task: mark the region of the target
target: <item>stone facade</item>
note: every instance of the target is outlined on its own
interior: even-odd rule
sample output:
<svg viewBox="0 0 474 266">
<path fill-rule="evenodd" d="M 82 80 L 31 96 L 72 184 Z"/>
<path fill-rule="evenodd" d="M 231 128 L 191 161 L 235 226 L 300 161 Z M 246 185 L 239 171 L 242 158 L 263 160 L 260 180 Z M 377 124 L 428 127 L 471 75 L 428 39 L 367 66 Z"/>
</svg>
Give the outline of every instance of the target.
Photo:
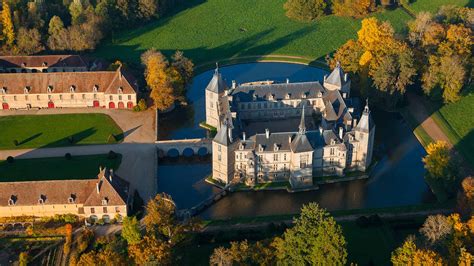
<svg viewBox="0 0 474 266">
<path fill-rule="evenodd" d="M 20 182 L 4 182 L 0 183 L 0 217 L 29 216 L 41 217 L 48 216 L 53 216 L 59 214 L 73 214 L 93 220 L 103 219 L 107 221 L 119 215 L 123 217 L 127 216 L 129 208 L 132 193 L 129 192 L 129 184 L 112 172 L 105 169 L 101 169 L 97 179 L 40 181 Z"/>
<path fill-rule="evenodd" d="M 120 68 L 115 71 L 63 72 L 33 73 L 8 73 L 0 74 L 0 100 L 2 109 L 58 108 L 67 108 L 72 107 L 77 108 L 92 107 L 130 109 L 136 105 L 137 99 L 137 87 L 135 83 L 131 82 L 131 78 L 125 75 Z"/>
<path fill-rule="evenodd" d="M 338 64 L 330 75 L 324 77 L 323 86 L 318 82 L 285 83 L 255 82 L 239 85 L 234 82 L 229 89 L 217 69 L 206 90 L 206 123 L 217 128 L 218 132 L 213 141 L 213 178 L 226 183 L 244 181 L 249 185 L 260 183 L 279 181 L 289 181 L 293 188 L 301 188 L 313 186 L 313 177 L 335 175 L 342 176 L 349 171 L 365 171 L 371 163 L 375 129 L 368 105 L 364 107 L 362 112 L 357 112 L 356 100 L 350 98 L 350 80 Z M 291 123 L 296 120 L 297 124 Z"/>
</svg>

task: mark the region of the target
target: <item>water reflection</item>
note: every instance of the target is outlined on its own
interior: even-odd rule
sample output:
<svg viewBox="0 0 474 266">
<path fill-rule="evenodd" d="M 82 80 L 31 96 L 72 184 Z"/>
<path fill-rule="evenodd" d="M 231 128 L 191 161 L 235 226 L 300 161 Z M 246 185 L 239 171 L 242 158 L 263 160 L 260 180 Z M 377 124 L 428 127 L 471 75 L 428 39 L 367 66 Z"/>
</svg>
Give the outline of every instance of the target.
<svg viewBox="0 0 474 266">
<path fill-rule="evenodd" d="M 331 210 L 397 206 L 430 202 L 434 199 L 423 179 L 424 170 L 421 158 L 426 153 L 399 114 L 373 110 L 374 119 L 376 124 L 376 144 L 375 155 L 379 161 L 370 179 L 321 186 L 318 191 L 289 194 L 285 191 L 241 192 L 231 194 L 212 206 L 200 215 L 204 218 L 224 218 L 240 216 L 272 215 L 298 212 L 303 204 L 314 201 Z M 159 166 L 158 175 L 158 190 L 171 194 L 179 208 L 189 208 L 218 190 L 206 184 L 201 180 L 211 172 L 211 164 L 189 164 L 187 165 L 171 165 Z M 204 100 L 204 90 L 214 71 L 208 71 L 194 78 L 193 83 L 187 94 L 190 104 L 160 118 L 159 136 L 163 139 L 172 139 L 204 137 L 207 133 L 197 125 L 205 119 Z M 287 78 L 294 82 L 299 81 L 322 80 L 326 71 L 301 65 L 277 63 L 255 63 L 225 67 L 220 69 L 229 84 L 233 79 L 240 83 L 258 80 L 270 80 L 283 81 Z"/>
</svg>

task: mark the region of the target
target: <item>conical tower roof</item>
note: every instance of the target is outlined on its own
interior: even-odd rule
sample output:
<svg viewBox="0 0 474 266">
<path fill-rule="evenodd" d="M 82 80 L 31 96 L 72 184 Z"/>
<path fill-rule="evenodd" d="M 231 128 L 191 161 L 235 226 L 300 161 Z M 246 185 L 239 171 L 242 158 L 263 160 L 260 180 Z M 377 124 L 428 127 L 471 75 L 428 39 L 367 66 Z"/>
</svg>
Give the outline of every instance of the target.
<svg viewBox="0 0 474 266">
<path fill-rule="evenodd" d="M 370 111 L 368 104 L 368 98 L 366 101 L 366 106 L 365 106 L 358 124 L 357 125 L 354 129 L 356 131 L 366 132 L 367 133 L 373 128 L 374 124 L 374 123 L 371 116 Z"/>
<path fill-rule="evenodd" d="M 342 87 L 345 83 L 346 82 L 344 78 L 345 76 L 345 74 L 342 68 L 341 67 L 339 62 L 337 62 L 336 66 L 328 77 L 325 79 L 324 83 L 326 83 Z"/>
<path fill-rule="evenodd" d="M 215 71 L 211 80 L 206 88 L 206 90 L 218 93 L 222 92 L 228 88 L 227 85 L 223 79 L 218 67 L 217 62 Z"/>
</svg>

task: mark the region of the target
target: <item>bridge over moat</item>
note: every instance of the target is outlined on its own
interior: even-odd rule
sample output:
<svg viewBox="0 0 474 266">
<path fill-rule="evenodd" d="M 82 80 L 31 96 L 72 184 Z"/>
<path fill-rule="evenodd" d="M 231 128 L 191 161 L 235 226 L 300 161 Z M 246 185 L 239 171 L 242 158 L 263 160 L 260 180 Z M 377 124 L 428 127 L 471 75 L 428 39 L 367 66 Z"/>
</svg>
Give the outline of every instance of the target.
<svg viewBox="0 0 474 266">
<path fill-rule="evenodd" d="M 157 141 L 156 144 L 159 157 L 170 156 L 175 156 L 176 154 L 180 156 L 199 155 L 203 156 L 212 153 L 212 140 L 207 138 L 198 138 L 194 139 L 167 140 Z"/>
</svg>

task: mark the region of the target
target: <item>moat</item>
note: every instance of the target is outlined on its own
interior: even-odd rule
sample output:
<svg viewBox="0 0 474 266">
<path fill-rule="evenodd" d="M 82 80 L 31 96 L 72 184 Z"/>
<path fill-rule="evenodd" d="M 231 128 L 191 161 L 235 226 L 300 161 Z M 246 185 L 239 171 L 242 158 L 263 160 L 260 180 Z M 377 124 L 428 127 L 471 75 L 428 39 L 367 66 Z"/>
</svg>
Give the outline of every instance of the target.
<svg viewBox="0 0 474 266">
<path fill-rule="evenodd" d="M 385 207 L 398 206 L 432 202 L 434 199 L 423 179 L 424 169 L 420 158 L 425 155 L 425 151 L 399 113 L 389 113 L 378 110 L 372 112 L 377 128 L 374 153 L 377 163 L 369 179 L 320 186 L 318 191 L 291 193 L 280 191 L 238 192 L 226 196 L 201 214 L 203 218 L 223 219 L 231 217 L 285 214 L 298 212 L 302 204 L 313 201 L 330 210 Z M 211 172 L 210 162 L 198 162 L 160 165 L 158 169 L 158 191 L 170 194 L 180 209 L 190 208 L 220 190 L 203 181 Z M 199 123 L 205 120 L 204 99 L 204 90 L 214 71 L 210 70 L 195 77 L 187 94 L 189 105 L 160 116 L 159 127 L 159 139 L 176 139 L 205 137 L 207 132 L 199 127 Z M 322 80 L 327 71 L 303 65 L 280 63 L 251 63 L 219 68 L 229 85 L 233 79 L 240 83 L 258 80 L 272 80 L 283 83 L 287 78 L 292 82 Z"/>
</svg>

